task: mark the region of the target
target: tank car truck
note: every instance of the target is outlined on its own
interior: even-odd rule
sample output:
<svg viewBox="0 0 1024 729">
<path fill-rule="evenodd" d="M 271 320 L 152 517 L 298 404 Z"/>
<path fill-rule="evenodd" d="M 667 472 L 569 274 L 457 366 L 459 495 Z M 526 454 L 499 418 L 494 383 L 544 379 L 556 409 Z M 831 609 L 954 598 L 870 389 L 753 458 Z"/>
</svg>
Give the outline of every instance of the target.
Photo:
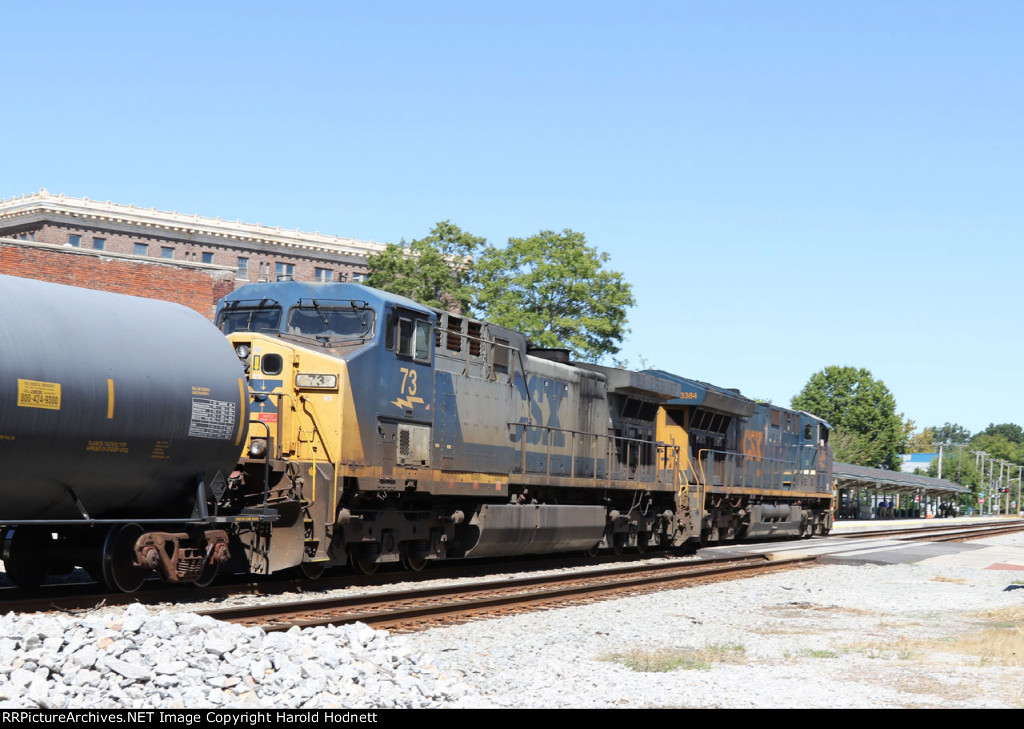
<svg viewBox="0 0 1024 729">
<path fill-rule="evenodd" d="M 738 393 L 659 371 L 635 372 L 570 362 L 565 351 L 532 349 L 523 334 L 356 284 L 272 283 L 244 285 L 221 301 L 216 319 L 245 368 L 252 409 L 243 457 L 216 506 L 226 513 L 272 509 L 278 518 L 234 524 L 231 554 L 256 574 L 296 567 L 312 578 L 328 566 L 347 564 L 360 573 L 373 573 L 381 563 L 396 562 L 416 571 L 433 559 L 569 551 L 626 550 L 743 538 L 826 533 L 831 526 L 832 486 L 827 424 L 809 415 L 751 401 Z"/>
</svg>

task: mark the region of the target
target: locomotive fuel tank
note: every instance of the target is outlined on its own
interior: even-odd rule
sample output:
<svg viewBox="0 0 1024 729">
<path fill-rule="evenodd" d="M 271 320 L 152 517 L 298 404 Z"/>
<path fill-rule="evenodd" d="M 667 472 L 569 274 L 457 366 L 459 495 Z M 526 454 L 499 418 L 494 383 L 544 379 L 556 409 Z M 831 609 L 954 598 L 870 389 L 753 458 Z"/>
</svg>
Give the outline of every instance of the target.
<svg viewBox="0 0 1024 729">
<path fill-rule="evenodd" d="M 37 520 L 180 518 L 189 516 L 198 476 L 210 483 L 218 471 L 228 474 L 237 461 L 250 407 L 241 364 L 220 332 L 199 313 L 172 303 L 0 275 L 0 348 L 0 524 Z"/>
</svg>

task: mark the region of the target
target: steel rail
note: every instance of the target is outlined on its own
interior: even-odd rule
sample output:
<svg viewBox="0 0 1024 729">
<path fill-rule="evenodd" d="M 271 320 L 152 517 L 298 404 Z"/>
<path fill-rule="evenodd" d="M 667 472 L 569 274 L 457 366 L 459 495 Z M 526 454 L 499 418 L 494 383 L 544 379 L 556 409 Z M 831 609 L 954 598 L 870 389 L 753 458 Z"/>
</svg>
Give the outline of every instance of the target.
<svg viewBox="0 0 1024 729">
<path fill-rule="evenodd" d="M 379 627 L 394 626 L 460 616 L 487 614 L 508 608 L 600 597 L 625 591 L 709 578 L 793 567 L 813 562 L 817 558 L 808 556 L 772 560 L 756 557 L 712 560 L 686 565 L 647 565 L 636 567 L 505 581 L 498 584 L 491 582 L 297 602 L 208 610 L 200 613 L 220 620 L 258 626 L 267 631 L 281 631 L 296 627 L 348 624 L 358 622 Z"/>
</svg>

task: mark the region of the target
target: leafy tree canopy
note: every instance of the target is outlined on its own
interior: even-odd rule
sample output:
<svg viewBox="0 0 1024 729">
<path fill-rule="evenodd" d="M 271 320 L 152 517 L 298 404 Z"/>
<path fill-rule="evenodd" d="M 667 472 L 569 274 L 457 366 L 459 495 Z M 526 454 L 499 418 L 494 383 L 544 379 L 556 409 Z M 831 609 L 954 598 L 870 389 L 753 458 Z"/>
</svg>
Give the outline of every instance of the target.
<svg viewBox="0 0 1024 729">
<path fill-rule="evenodd" d="M 594 361 L 619 351 L 619 343 L 628 331 L 626 327 L 627 309 L 635 304 L 630 285 L 625 282 L 621 273 L 605 270 L 609 256 L 587 245 L 583 234 L 566 229 L 559 233 L 543 231 L 529 238 L 511 238 L 505 248 L 486 247 L 480 256 L 476 268 L 478 291 L 476 305 L 484 318 L 495 323 L 525 333 L 537 346 L 569 348 L 579 360 Z"/>
<path fill-rule="evenodd" d="M 906 435 L 902 416 L 896 412 L 895 399 L 882 381 L 875 379 L 865 368 L 830 366 L 812 375 L 800 393 L 792 399 L 792 408 L 809 412 L 828 421 L 836 430 L 831 442 L 837 461 L 860 465 L 898 470 L 900 466 L 900 454 L 904 451 Z"/>
<path fill-rule="evenodd" d="M 935 442 L 956 444 L 961 443 L 967 443 L 971 438 L 971 434 L 969 430 L 957 424 L 947 422 L 942 426 L 938 426 L 934 428 L 935 434 Z"/>
<path fill-rule="evenodd" d="M 936 448 L 935 443 L 938 442 L 936 434 L 936 429 L 933 427 L 926 427 L 920 432 L 914 433 L 909 436 L 907 443 L 907 453 L 930 453 L 935 452 Z"/>
<path fill-rule="evenodd" d="M 958 453 L 958 449 L 944 450 L 942 478 L 968 487 L 975 493 L 980 492 L 981 482 L 981 475 L 974 455 L 965 449 L 963 453 Z M 927 476 L 938 477 L 938 456 L 931 461 L 927 470 Z"/>
<path fill-rule="evenodd" d="M 413 299 L 422 303 L 440 308 L 453 308 L 468 314 L 474 293 L 474 269 L 471 256 L 486 243 L 484 238 L 474 236 L 446 220 L 438 223 L 427 237 L 406 243 L 403 239 L 399 245 L 389 244 L 384 251 L 369 257 L 368 262 L 370 271 L 366 281 L 368 285 Z"/>
<path fill-rule="evenodd" d="M 1004 437 L 1011 442 L 1020 444 L 1024 442 L 1024 429 L 1015 424 L 1009 423 L 996 425 L 991 423 L 980 435 L 996 435 Z"/>
<path fill-rule="evenodd" d="M 983 491 L 982 482 L 989 483 L 993 478 L 993 469 L 997 475 L 1000 469 L 999 461 L 1006 461 L 1015 465 L 1024 465 L 1024 429 L 1012 423 L 996 425 L 991 423 L 985 430 L 970 437 L 969 431 L 958 425 L 947 423 L 940 428 L 936 428 L 936 442 L 955 444 L 964 443 L 964 448 L 945 447 L 944 451 L 942 477 L 969 487 L 977 494 Z M 929 476 L 938 476 L 938 456 L 932 460 L 927 472 Z M 978 466 L 979 460 L 976 452 L 984 452 L 984 476 Z M 1010 477 L 1016 479 L 1017 470 L 1011 470 Z"/>
<path fill-rule="evenodd" d="M 985 451 L 987 459 L 1004 460 L 1016 463 L 1024 463 L 1024 445 L 1017 443 L 1000 434 L 979 433 L 969 442 L 968 451 Z"/>
<path fill-rule="evenodd" d="M 971 436 L 970 431 L 957 424 L 946 423 L 941 426 L 929 426 L 924 428 L 919 432 L 909 433 L 906 453 L 927 453 L 936 452 L 940 444 L 956 445 L 969 443 Z"/>
</svg>

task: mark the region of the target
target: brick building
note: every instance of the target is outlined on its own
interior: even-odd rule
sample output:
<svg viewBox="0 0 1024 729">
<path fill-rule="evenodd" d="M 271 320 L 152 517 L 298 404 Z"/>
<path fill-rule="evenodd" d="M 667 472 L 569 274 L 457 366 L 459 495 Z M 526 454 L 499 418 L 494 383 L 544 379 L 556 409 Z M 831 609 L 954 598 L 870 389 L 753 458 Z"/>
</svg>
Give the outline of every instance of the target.
<svg viewBox="0 0 1024 729">
<path fill-rule="evenodd" d="M 321 234 L 287 230 L 261 225 L 141 208 L 135 206 L 51 194 L 44 189 L 39 192 L 0 201 L 0 236 L 23 241 L 133 257 L 136 261 L 155 260 L 205 264 L 234 269 L 236 286 L 251 281 L 271 281 L 282 275 L 292 275 L 296 281 L 361 281 L 367 274 L 368 256 L 385 249 L 384 244 Z"/>
<path fill-rule="evenodd" d="M 219 265 L 147 258 L 123 254 L 42 243 L 28 240 L 0 237 L 0 273 L 8 275 L 174 302 L 192 308 L 212 320 L 217 301 L 235 288 L 235 269 Z"/>
</svg>

